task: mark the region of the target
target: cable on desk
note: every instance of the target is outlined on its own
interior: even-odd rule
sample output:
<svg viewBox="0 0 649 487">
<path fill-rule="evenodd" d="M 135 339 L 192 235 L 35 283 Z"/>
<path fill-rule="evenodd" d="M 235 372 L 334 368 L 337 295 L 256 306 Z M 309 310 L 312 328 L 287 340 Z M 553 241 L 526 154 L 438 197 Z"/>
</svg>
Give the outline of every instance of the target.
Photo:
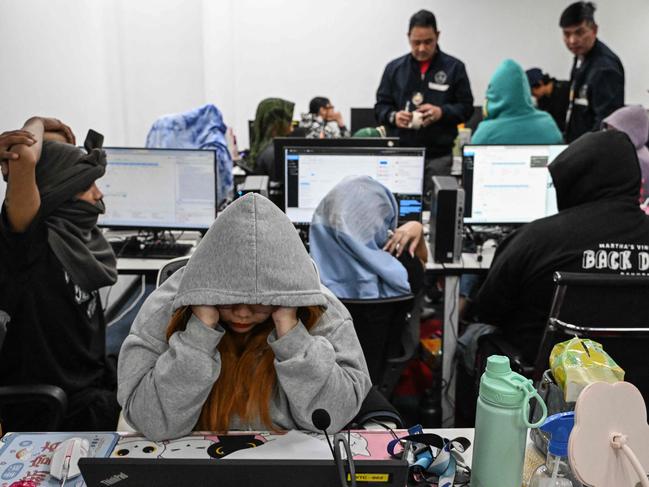
<svg viewBox="0 0 649 487">
<path fill-rule="evenodd" d="M 446 424 L 446 421 L 455 417 L 455 401 L 450 399 L 449 392 L 454 377 L 458 359 L 457 354 L 457 346 L 456 348 L 456 352 L 451 359 L 451 368 L 448 381 L 445 381 L 442 377 L 442 400 L 446 400 L 451 407 L 451 416 L 442 419 L 442 425 Z M 452 298 L 452 307 L 448 316 L 450 328 L 453 334 L 452 338 L 457 344 L 458 336 L 455 329 L 455 325 L 453 317 L 457 306 L 457 300 Z M 459 291 L 460 276 L 457 277 L 454 287 L 452 291 L 452 296 L 455 297 Z M 447 295 L 445 291 L 445 299 Z"/>
</svg>

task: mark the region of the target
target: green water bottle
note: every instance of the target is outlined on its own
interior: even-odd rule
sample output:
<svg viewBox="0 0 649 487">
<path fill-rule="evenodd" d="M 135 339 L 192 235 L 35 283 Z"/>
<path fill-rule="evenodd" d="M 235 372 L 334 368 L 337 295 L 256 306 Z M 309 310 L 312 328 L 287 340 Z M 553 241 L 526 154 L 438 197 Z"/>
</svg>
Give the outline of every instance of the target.
<svg viewBox="0 0 649 487">
<path fill-rule="evenodd" d="M 540 426 L 546 418 L 547 409 L 530 380 L 512 371 L 507 356 L 492 355 L 488 358 L 485 372 L 481 378 L 477 405 L 471 483 L 471 487 L 521 487 L 528 428 Z M 533 398 L 540 402 L 542 410 L 542 416 L 537 423 L 531 424 L 529 420 L 529 402 Z"/>
</svg>

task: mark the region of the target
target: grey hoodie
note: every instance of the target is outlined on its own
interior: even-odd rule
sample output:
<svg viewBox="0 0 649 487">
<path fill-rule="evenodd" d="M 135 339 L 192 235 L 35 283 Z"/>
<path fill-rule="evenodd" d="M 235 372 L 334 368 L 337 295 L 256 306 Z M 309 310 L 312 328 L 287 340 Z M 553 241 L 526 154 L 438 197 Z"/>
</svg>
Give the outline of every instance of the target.
<svg viewBox="0 0 649 487">
<path fill-rule="evenodd" d="M 312 411 L 319 408 L 327 410 L 331 417 L 331 430 L 339 430 L 356 415 L 371 385 L 365 361 L 349 314 L 342 304 L 325 288 L 321 286 L 314 266 L 289 220 L 273 203 L 258 195 L 248 195 L 233 203 L 220 215 L 207 233 L 184 269 L 177 272 L 151 294 L 142 307 L 121 350 L 118 368 L 118 400 L 129 423 L 152 440 L 169 439 L 186 435 L 194 429 L 204 403 L 219 375 L 221 363 L 217 346 L 226 332 L 222 327 L 209 328 L 194 316 L 190 318 L 185 331 L 176 332 L 167 344 L 165 333 L 172 313 L 181 306 L 196 304 L 266 304 L 291 307 L 318 305 L 326 307 L 325 313 L 309 333 L 301 322 L 280 339 L 274 330 L 269 334 L 268 342 L 274 354 L 278 385 L 270 404 L 271 419 L 277 428 L 317 430 L 311 422 Z M 231 417 L 230 429 L 266 429 L 259 419 L 249 424 L 241 424 L 238 417 Z"/>
<path fill-rule="evenodd" d="M 641 201 L 644 202 L 649 196 L 649 150 L 646 145 L 649 135 L 649 117 L 644 107 L 637 105 L 631 105 L 620 108 L 603 120 L 603 125 L 607 125 L 612 127 L 627 134 L 636 148 L 638 158 L 642 174 L 642 188 Z"/>
</svg>

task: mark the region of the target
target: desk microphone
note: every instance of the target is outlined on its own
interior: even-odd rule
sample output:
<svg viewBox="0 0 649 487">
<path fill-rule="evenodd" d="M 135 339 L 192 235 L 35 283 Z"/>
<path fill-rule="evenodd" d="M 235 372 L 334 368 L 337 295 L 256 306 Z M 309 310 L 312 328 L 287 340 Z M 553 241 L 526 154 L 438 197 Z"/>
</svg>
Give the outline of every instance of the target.
<svg viewBox="0 0 649 487">
<path fill-rule="evenodd" d="M 334 450 L 327 432 L 327 428 L 331 425 L 331 419 L 329 414 L 326 410 L 322 409 L 315 409 L 312 414 L 312 422 L 315 427 L 323 432 L 326 438 L 327 442 L 334 457 L 335 458 Z"/>
<path fill-rule="evenodd" d="M 327 430 L 331 423 L 331 419 L 329 413 L 323 409 L 316 409 L 312 414 L 312 422 L 315 427 L 324 433 L 331 450 L 336 465 L 338 470 L 341 487 L 348 487 L 346 486 L 356 487 L 356 480 L 355 467 L 349 443 L 343 434 L 335 434 L 334 439 L 335 449 L 331 444 Z M 347 465 L 349 470 L 349 476 L 352 483 L 347 483 L 347 476 L 343 464 L 341 447 L 341 443 L 346 454 Z"/>
</svg>

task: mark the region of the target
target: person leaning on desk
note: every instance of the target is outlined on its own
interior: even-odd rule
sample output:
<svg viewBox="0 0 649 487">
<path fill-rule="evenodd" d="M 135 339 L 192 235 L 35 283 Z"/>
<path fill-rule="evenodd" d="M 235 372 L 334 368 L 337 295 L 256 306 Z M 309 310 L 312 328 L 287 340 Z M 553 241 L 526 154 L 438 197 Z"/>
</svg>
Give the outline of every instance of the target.
<svg viewBox="0 0 649 487">
<path fill-rule="evenodd" d="M 115 255 L 96 225 L 98 216 L 104 209 L 101 193 L 94 182 L 105 173 L 106 155 L 101 149 L 102 136 L 91 131 L 85 143 L 88 153 L 74 146 L 75 138 L 68 126 L 55 119 L 33 117 L 26 122 L 22 132 L 0 136 L 3 153 L 9 145 L 16 158 L 5 152 L 1 163 L 3 176 L 9 181 L 0 222 L 0 307 L 10 318 L 0 356 L 0 385 L 50 384 L 61 388 L 67 393 L 68 407 L 60 427 L 62 431 L 114 430 L 119 412 L 115 391 L 116 385 L 115 369 L 107 362 L 105 351 L 105 324 L 98 289 L 114 283 L 117 277 Z M 2 409 L 3 428 L 7 431 L 37 431 L 43 429 L 42 407 L 21 405 Z"/>
<path fill-rule="evenodd" d="M 366 364 L 350 316 L 342 304 L 319 281 L 316 269 L 288 218 L 272 202 L 257 194 L 249 194 L 237 200 L 218 216 L 185 267 L 170 277 L 144 303 L 121 350 L 118 368 L 118 398 L 128 423 L 151 439 L 160 440 L 183 436 L 195 429 L 218 431 L 242 429 L 303 429 L 317 431 L 311 420 L 313 410 L 326 409 L 331 417 L 331 430 L 339 431 L 356 415 L 371 386 Z"/>
</svg>

